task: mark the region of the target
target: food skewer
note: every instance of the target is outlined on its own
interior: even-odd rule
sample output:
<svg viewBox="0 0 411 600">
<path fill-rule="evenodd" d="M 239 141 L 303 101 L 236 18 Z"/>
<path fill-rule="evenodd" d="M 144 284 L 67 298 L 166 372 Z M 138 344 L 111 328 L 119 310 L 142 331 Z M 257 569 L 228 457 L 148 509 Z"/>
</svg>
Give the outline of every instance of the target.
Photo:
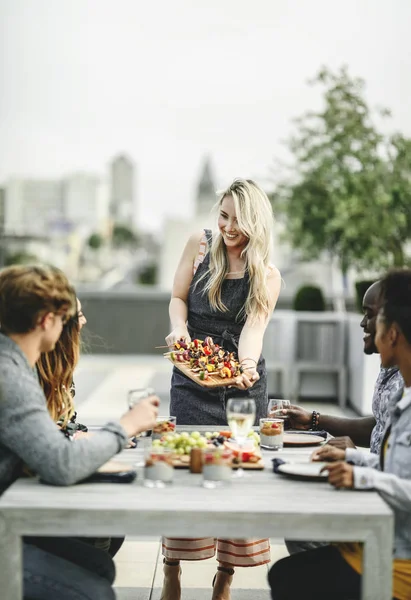
<svg viewBox="0 0 411 600">
<path fill-rule="evenodd" d="M 212 337 L 206 337 L 204 341 L 197 339 L 187 342 L 182 339 L 177 341 L 163 356 L 168 359 L 187 376 L 201 385 L 220 386 L 235 385 L 235 380 L 236 376 L 242 373 L 242 367 L 235 356 L 234 352 L 229 352 L 217 344 L 214 343 Z"/>
</svg>

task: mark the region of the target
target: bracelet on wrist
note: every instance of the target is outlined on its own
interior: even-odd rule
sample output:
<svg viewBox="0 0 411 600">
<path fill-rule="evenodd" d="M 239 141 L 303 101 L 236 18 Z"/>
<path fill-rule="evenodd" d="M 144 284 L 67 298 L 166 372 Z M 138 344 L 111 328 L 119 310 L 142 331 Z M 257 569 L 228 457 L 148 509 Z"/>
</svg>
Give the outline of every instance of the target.
<svg viewBox="0 0 411 600">
<path fill-rule="evenodd" d="M 254 359 L 250 357 L 247 357 L 243 359 L 240 362 L 241 366 L 244 362 L 248 361 L 252 361 L 256 366 L 257 364 L 259 362 Z"/>
<path fill-rule="evenodd" d="M 312 411 L 311 428 L 313 431 L 317 431 L 319 426 L 320 413 L 316 411 Z"/>
</svg>

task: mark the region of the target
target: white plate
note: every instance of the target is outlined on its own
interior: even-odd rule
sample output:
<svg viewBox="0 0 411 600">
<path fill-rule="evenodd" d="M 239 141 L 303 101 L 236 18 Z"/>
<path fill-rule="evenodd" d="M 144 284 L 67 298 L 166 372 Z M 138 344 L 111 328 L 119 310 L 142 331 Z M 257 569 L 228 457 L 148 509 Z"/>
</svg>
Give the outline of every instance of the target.
<svg viewBox="0 0 411 600">
<path fill-rule="evenodd" d="M 322 444 L 326 441 L 322 436 L 312 434 L 296 433 L 288 433 L 287 430 L 284 434 L 284 446 L 314 446 Z"/>
<path fill-rule="evenodd" d="M 328 472 L 320 473 L 323 466 L 329 464 L 325 462 L 309 462 L 307 463 L 284 463 L 278 467 L 278 471 L 282 474 L 287 475 L 294 478 L 321 481 L 327 481 L 328 477 Z"/>
</svg>

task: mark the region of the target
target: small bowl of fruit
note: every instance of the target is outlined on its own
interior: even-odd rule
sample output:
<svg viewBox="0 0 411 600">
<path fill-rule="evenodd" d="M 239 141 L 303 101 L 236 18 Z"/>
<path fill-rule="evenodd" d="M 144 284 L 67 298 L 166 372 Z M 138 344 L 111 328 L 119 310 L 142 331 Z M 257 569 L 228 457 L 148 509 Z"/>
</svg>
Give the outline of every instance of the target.
<svg viewBox="0 0 411 600">
<path fill-rule="evenodd" d="M 176 428 L 176 416 L 161 416 L 157 418 L 156 423 L 152 431 L 152 439 L 161 439 L 163 435 L 169 434 L 174 432 Z"/>
</svg>

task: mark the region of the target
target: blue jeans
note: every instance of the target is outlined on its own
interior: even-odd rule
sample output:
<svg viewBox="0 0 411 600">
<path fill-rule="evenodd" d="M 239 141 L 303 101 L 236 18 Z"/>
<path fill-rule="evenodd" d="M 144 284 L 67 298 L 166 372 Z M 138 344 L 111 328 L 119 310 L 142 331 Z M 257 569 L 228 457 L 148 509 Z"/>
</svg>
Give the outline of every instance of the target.
<svg viewBox="0 0 411 600">
<path fill-rule="evenodd" d="M 97 574 L 96 570 L 91 570 L 82 566 L 82 559 L 81 555 L 82 545 L 77 547 L 80 552 L 73 561 L 51 553 L 31 544 L 23 543 L 24 593 L 24 600 L 115 600 L 115 594 L 111 585 L 114 579 L 114 564 L 111 571 L 112 577 L 109 568 L 102 569 L 102 575 Z M 106 555 L 108 561 L 112 560 L 107 554 L 97 549 L 90 550 L 90 546 L 84 545 L 89 558 L 97 550 L 95 557 L 96 564 L 100 559 L 100 552 Z M 106 567 L 110 567 L 109 562 Z"/>
</svg>

